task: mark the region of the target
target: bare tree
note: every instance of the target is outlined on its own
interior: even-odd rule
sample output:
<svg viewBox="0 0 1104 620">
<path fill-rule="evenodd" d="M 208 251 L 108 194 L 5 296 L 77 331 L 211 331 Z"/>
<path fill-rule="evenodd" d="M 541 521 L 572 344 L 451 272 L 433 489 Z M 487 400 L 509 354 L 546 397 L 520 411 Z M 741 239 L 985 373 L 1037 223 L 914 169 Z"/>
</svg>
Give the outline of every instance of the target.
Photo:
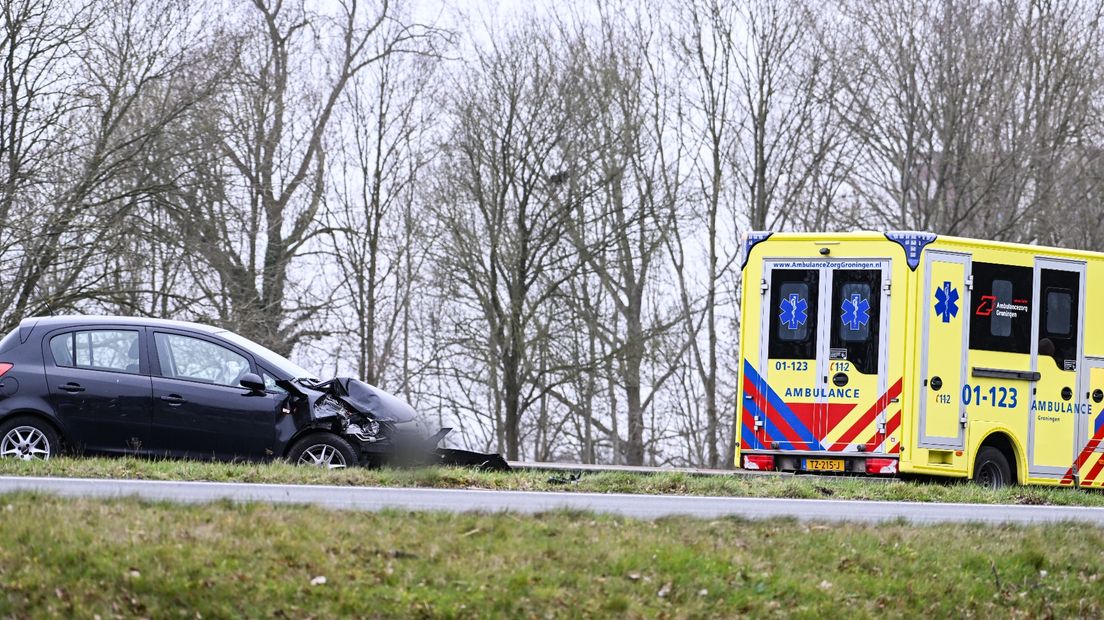
<svg viewBox="0 0 1104 620">
<path fill-rule="evenodd" d="M 932 0 L 904 5 L 891 2 L 844 3 L 832 59 L 852 77 L 841 85 L 840 98 L 850 137 L 866 155 L 857 167 L 851 185 L 866 207 L 853 215 L 893 228 L 912 228 L 1000 239 L 1032 241 L 1046 234 L 1059 169 L 1071 159 L 1089 152 L 1076 145 L 1096 119 L 1091 102 L 1099 95 L 1100 54 L 1094 43 L 1100 36 L 1101 3 L 1057 3 L 1017 0 L 1005 2 L 961 3 Z"/>
<path fill-rule="evenodd" d="M 604 317 L 591 326 L 610 349 L 617 366 L 616 375 L 607 377 L 623 390 L 627 424 L 622 457 L 627 464 L 643 465 L 649 439 L 645 439 L 646 413 L 672 371 L 667 367 L 647 378 L 647 367 L 651 344 L 679 323 L 678 314 L 665 315 L 667 303 L 649 305 L 651 289 L 659 284 L 664 249 L 681 195 L 683 171 L 679 163 L 685 148 L 672 119 L 678 90 L 668 80 L 667 68 L 653 53 L 661 46 L 660 34 L 652 20 L 616 5 L 604 6 L 597 36 L 590 39 L 592 48 L 587 56 L 588 94 L 597 107 L 592 138 L 599 193 L 587 206 L 580 204 L 577 225 L 571 228 L 572 238 L 581 257 L 604 289 L 618 321 L 612 322 Z"/>
<path fill-rule="evenodd" d="M 457 342 L 474 363 L 488 370 L 477 379 L 487 388 L 487 401 L 473 405 L 493 413 L 500 445 L 512 460 L 521 454 L 522 417 L 541 397 L 542 383 L 538 355 L 547 333 L 537 325 L 542 306 L 557 293 L 573 260 L 564 236 L 579 173 L 572 145 L 572 132 L 578 129 L 578 92 L 561 46 L 539 25 L 512 31 L 479 52 L 470 70 L 463 72 L 450 100 L 455 121 L 442 153 L 439 220 L 443 233 L 438 265 L 445 288 L 445 298 L 459 314 L 453 321 Z"/>
<path fill-rule="evenodd" d="M 160 185 L 145 167 L 152 145 L 207 93 L 205 87 L 180 78 L 204 60 L 194 21 L 178 3 L 153 1 L 138 5 L 110 0 L 96 3 L 8 2 L 2 6 L 5 54 L 0 123 L 3 145 L 0 149 L 6 174 L 0 206 L 8 224 L 0 235 L 0 260 L 11 277 L 4 279 L 2 294 L 10 301 L 2 321 L 9 326 L 28 314 L 73 307 L 88 299 L 110 305 L 118 298 L 115 256 L 126 249 L 113 244 L 140 202 L 160 192 Z"/>
<path fill-rule="evenodd" d="M 414 284 L 414 264 L 423 261 L 429 244 L 408 234 L 414 219 L 409 213 L 418 195 L 418 183 L 430 156 L 427 146 L 433 124 L 432 109 L 427 103 L 430 85 L 434 83 L 435 58 L 390 55 L 354 79 L 347 93 L 348 113 L 335 182 L 337 207 L 331 218 L 335 226 L 333 253 L 342 274 L 340 288 L 347 298 L 353 321 L 350 331 L 354 337 L 358 376 L 373 384 L 386 385 L 386 370 L 399 355 Z"/>
<path fill-rule="evenodd" d="M 322 269 L 305 258 L 320 249 L 320 238 L 332 229 L 320 220 L 326 178 L 327 152 L 324 146 L 327 130 L 348 84 L 363 70 L 399 51 L 419 51 L 434 32 L 397 23 L 387 0 L 369 10 L 356 1 L 340 2 L 333 13 L 313 13 L 304 6 L 254 0 L 251 14 L 245 18 L 244 46 L 236 69 L 219 99 L 224 111 L 210 127 L 209 138 L 225 162 L 211 162 L 211 174 L 224 177 L 217 185 L 218 193 L 207 193 L 192 202 L 184 192 L 170 209 L 203 263 L 202 273 L 196 273 L 213 320 L 282 353 L 288 353 L 300 340 L 326 332 L 313 321 L 329 305 L 329 293 L 316 278 L 295 279 L 290 275 L 293 263 L 300 274 Z"/>
</svg>

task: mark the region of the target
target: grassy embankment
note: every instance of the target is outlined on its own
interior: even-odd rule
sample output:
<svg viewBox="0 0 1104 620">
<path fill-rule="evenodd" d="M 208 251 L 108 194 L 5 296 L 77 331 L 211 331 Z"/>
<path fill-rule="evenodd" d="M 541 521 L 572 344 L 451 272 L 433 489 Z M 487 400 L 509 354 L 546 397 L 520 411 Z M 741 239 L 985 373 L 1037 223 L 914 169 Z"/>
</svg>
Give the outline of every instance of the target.
<svg viewBox="0 0 1104 620">
<path fill-rule="evenodd" d="M 909 501 L 1104 506 L 1104 494 L 1065 488 L 1031 487 L 1014 487 L 994 492 L 973 485 L 941 481 L 917 482 L 795 476 L 699 476 L 680 473 L 642 474 L 608 472 L 583 474 L 577 481 L 567 480 L 568 474 L 534 471 L 492 473 L 456 468 L 429 468 L 418 470 L 372 470 L 357 468 L 335 471 L 293 466 L 285 463 L 255 464 L 236 464 L 162 460 L 86 458 L 80 459 L 60 458 L 46 462 L 0 461 L 0 475 L 51 476 L 164 480 L 179 480 L 404 487 L 469 488 L 504 490 L 677 494 L 723 496 L 858 499 Z"/>
<path fill-rule="evenodd" d="M 23 493 L 0 497 L 0 616 L 7 617 L 509 617 L 979 617 L 1102 617 L 1100 548 L 1104 547 L 1104 530 L 1080 526 L 1014 527 L 831 524 L 674 519 L 646 522 L 576 513 L 554 513 L 536 516 L 417 513 L 346 513 L 306 507 L 216 504 L 191 506 L 120 501 L 67 500 Z"/>
</svg>

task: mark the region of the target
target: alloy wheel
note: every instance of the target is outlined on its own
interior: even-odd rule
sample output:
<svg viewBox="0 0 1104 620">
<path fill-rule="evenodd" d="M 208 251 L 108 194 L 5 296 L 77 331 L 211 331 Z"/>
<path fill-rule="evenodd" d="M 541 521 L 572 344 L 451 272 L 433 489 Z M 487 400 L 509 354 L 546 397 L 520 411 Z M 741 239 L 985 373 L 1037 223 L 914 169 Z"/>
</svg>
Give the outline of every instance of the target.
<svg viewBox="0 0 1104 620">
<path fill-rule="evenodd" d="M 344 455 L 338 450 L 332 446 L 325 444 L 317 444 L 307 448 L 302 454 L 298 460 L 298 464 L 303 465 L 311 465 L 333 469 L 345 468 L 347 466 Z"/>
<path fill-rule="evenodd" d="M 9 430 L 0 442 L 0 458 L 17 458 L 23 460 L 48 460 L 51 455 L 51 448 L 49 440 L 43 432 L 31 426 L 19 426 Z"/>
</svg>

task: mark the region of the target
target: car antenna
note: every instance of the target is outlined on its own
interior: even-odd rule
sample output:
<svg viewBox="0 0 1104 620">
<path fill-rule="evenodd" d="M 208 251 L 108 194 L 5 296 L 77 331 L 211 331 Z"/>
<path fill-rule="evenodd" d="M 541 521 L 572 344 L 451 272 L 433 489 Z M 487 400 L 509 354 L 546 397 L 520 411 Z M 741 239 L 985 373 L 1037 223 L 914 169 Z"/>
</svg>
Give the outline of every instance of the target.
<svg viewBox="0 0 1104 620">
<path fill-rule="evenodd" d="M 47 301 L 44 300 L 43 303 L 47 310 L 50 316 L 56 316 L 56 314 L 52 308 Z"/>
</svg>

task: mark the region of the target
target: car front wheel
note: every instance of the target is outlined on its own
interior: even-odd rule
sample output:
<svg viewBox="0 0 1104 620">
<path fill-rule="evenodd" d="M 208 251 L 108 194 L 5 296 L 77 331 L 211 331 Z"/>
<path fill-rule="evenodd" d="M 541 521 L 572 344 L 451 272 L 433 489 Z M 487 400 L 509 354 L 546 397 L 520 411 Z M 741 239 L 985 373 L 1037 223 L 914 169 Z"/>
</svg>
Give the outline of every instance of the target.
<svg viewBox="0 0 1104 620">
<path fill-rule="evenodd" d="M 33 417 L 17 417 L 0 424 L 0 458 L 14 458 L 24 460 L 48 460 L 59 452 L 60 443 L 57 433 L 50 424 Z"/>
<path fill-rule="evenodd" d="M 310 435 L 296 442 L 288 453 L 288 461 L 300 465 L 308 465 L 332 469 L 339 469 L 358 464 L 356 452 L 350 443 L 338 436 L 328 433 L 319 433 Z"/>
</svg>

